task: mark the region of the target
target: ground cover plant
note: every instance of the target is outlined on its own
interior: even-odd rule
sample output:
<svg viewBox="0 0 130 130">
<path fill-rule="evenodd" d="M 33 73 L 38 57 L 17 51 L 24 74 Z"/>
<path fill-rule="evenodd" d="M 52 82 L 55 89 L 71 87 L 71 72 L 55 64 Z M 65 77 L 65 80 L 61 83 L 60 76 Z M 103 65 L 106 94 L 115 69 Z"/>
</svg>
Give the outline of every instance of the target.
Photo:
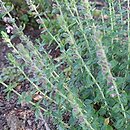
<svg viewBox="0 0 130 130">
<path fill-rule="evenodd" d="M 35 120 L 41 119 L 44 122 L 40 128 L 35 128 L 30 124 L 30 129 L 61 130 L 130 130 L 130 77 L 129 73 L 130 61 L 130 6 L 129 0 L 124 1 L 120 0 L 116 1 L 112 0 L 101 1 L 75 0 L 54 0 L 44 1 L 40 0 L 36 1 L 28 0 L 22 1 L 24 4 L 27 11 L 21 11 L 25 14 L 18 17 L 14 17 L 14 13 L 15 7 L 14 3 L 6 2 L 0 0 L 0 13 L 1 21 L 6 24 L 6 29 L 1 29 L 1 34 L 2 40 L 0 45 L 6 44 L 10 50 L 5 56 L 8 61 L 8 65 L 0 68 L 0 83 L 6 96 L 7 100 L 11 100 L 13 96 L 17 97 L 16 102 L 19 107 L 27 108 L 34 111 L 35 115 Z M 16 117 L 15 119 L 18 124 L 13 122 L 8 117 L 7 122 L 10 130 L 26 129 L 26 124 L 30 123 L 26 121 L 26 116 L 24 116 L 20 122 Z M 30 20 L 39 28 L 40 33 L 38 38 L 34 39 L 25 34 L 26 27 L 30 25 Z M 19 41 L 17 44 L 13 42 L 16 37 Z"/>
</svg>

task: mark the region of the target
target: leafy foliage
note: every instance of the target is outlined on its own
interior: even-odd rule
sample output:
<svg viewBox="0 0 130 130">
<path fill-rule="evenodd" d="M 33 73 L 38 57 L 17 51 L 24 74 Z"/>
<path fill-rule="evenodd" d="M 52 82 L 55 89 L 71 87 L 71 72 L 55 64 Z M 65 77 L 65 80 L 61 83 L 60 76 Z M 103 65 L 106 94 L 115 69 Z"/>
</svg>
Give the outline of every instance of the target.
<svg viewBox="0 0 130 130">
<path fill-rule="evenodd" d="M 30 10 L 29 11 L 39 24 L 39 28 L 43 29 L 39 39 L 36 39 L 35 44 L 23 33 L 24 27 L 19 27 L 10 13 L 12 8 L 7 7 L 5 3 L 0 0 L 3 17 L 8 17 L 13 30 L 11 36 L 8 36 L 6 32 L 2 31 L 1 32 L 4 41 L 13 51 L 8 55 L 8 59 L 10 62 L 11 73 L 6 72 L 4 68 L 0 78 L 0 84 L 6 87 L 5 91 L 9 94 L 12 92 L 16 93 L 19 97 L 19 103 L 25 102 L 32 104 L 32 107 L 35 111 L 37 119 L 41 113 L 44 115 L 45 119 L 52 118 L 54 124 L 56 124 L 57 129 L 72 129 L 78 130 L 82 129 L 95 130 L 111 130 L 116 129 L 120 130 L 129 128 L 130 114 L 129 116 L 130 98 L 129 90 L 130 84 L 129 74 L 130 52 L 130 41 L 129 4 L 126 6 L 119 2 L 117 8 L 115 9 L 116 5 L 116 1 L 108 0 L 108 6 L 101 10 L 95 9 L 94 5 L 86 0 L 81 1 L 73 0 L 71 1 L 63 0 L 47 1 L 43 4 L 45 13 L 41 12 L 40 13 L 35 1 L 27 0 L 25 1 Z M 18 82 L 24 82 L 26 79 L 30 84 L 31 92 L 18 93 L 15 89 Z M 21 43 L 14 45 L 11 40 L 13 37 L 19 37 Z M 51 55 L 52 47 L 56 46 L 55 50 L 59 50 L 59 55 L 53 56 Z M 26 23 L 28 20 L 28 16 L 24 15 L 21 19 Z M 65 119 L 66 113 L 70 113 L 67 122 Z M 48 2 L 51 2 L 52 7 L 48 8 Z M 127 8 L 126 12 L 124 8 Z M 46 49 L 47 47 L 51 49 Z"/>
</svg>

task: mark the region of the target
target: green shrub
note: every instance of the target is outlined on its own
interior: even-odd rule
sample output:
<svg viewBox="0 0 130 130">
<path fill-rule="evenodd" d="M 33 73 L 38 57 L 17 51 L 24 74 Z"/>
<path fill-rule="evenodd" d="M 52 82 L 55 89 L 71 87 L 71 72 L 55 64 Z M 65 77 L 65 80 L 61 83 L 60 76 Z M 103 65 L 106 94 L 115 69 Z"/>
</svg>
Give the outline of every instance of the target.
<svg viewBox="0 0 130 130">
<path fill-rule="evenodd" d="M 58 130 L 64 129 L 77 130 L 83 129 L 86 130 L 108 130 L 119 129 L 117 130 L 129 129 L 130 114 L 129 103 L 130 95 L 129 91 L 130 87 L 129 69 L 130 57 L 130 42 L 129 1 L 127 7 L 126 4 L 110 0 L 108 2 L 108 6 L 106 5 L 103 9 L 99 11 L 95 9 L 94 5 L 86 0 L 80 0 L 82 1 L 74 0 L 70 1 L 66 0 L 55 0 L 49 13 L 47 12 L 38 12 L 34 1 L 29 0 L 25 0 L 30 10 L 29 11 L 35 18 L 39 24 L 39 28 L 43 28 L 40 38 L 36 40 L 37 44 L 34 44 L 23 32 L 24 28 L 18 27 L 14 19 L 9 12 L 13 10 L 0 0 L 3 17 L 9 17 L 10 24 L 13 28 L 11 36 L 8 36 L 6 32 L 2 31 L 1 32 L 5 43 L 7 43 L 8 47 L 12 48 L 12 52 L 7 55 L 10 62 L 12 73 L 9 74 L 4 71 L 1 75 L 0 82 L 6 89 L 7 95 L 14 91 L 19 97 L 19 103 L 25 102 L 32 104 L 32 108 L 35 109 L 36 116 L 38 119 L 41 113 L 42 113 L 45 119 L 52 118 L 54 124 L 56 124 Z M 31 92 L 24 92 L 21 94 L 17 92 L 15 88 L 18 82 L 24 81 L 27 80 L 30 84 Z M 60 54 L 55 57 L 51 56 L 51 50 L 45 49 L 45 46 L 56 46 L 56 49 L 60 49 Z M 37 103 L 33 102 L 32 96 L 37 92 L 39 92 L 40 98 Z M 21 41 L 18 45 L 14 45 L 11 40 L 11 39 L 18 36 Z M 66 122 L 62 116 L 69 112 L 69 118 Z M 44 10 L 49 9 L 49 8 L 45 6 Z"/>
</svg>

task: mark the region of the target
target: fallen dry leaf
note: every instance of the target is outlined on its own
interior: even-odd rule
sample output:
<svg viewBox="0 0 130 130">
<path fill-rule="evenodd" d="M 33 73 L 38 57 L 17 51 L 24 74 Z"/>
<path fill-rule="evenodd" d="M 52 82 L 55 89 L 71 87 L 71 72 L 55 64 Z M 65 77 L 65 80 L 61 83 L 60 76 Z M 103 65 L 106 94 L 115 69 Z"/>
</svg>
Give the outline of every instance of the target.
<svg viewBox="0 0 130 130">
<path fill-rule="evenodd" d="M 106 125 L 110 124 L 109 123 L 109 118 L 105 118 L 104 123 Z"/>
<path fill-rule="evenodd" d="M 43 98 L 43 96 L 40 96 L 42 95 L 38 92 L 35 92 L 37 93 L 33 96 L 33 100 L 37 102 Z"/>
</svg>

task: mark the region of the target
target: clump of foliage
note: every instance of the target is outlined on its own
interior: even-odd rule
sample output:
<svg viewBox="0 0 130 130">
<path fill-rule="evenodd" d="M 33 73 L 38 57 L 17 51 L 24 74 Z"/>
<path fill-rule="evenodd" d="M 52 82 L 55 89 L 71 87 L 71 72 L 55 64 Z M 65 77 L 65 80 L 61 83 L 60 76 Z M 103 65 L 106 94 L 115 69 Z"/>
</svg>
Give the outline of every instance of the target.
<svg viewBox="0 0 130 130">
<path fill-rule="evenodd" d="M 11 16 L 10 11 L 13 9 L 0 0 L 0 9 L 3 16 L 2 18 L 8 17 L 8 22 L 12 27 L 12 33 L 9 37 L 6 32 L 2 31 L 1 32 L 4 42 L 13 50 L 8 55 L 12 72 L 10 76 L 3 71 L 0 78 L 0 83 L 6 87 L 7 94 L 13 92 L 17 94 L 20 98 L 19 103 L 25 102 L 32 104 L 32 108 L 35 109 L 36 117 L 39 118 L 41 113 L 46 120 L 51 117 L 58 130 L 64 129 L 77 130 L 83 129 L 86 130 L 111 130 L 115 129 L 119 130 L 126 129 L 130 129 L 130 111 L 129 107 L 130 101 L 130 80 L 129 76 L 130 54 L 130 19 L 129 0 L 126 2 L 117 2 L 112 0 L 108 0 L 108 4 L 100 11 L 96 9 L 94 5 L 87 0 L 70 0 L 72 1 L 64 0 L 59 0 L 51 1 L 52 6 L 50 11 L 39 13 L 35 1 L 30 0 L 26 0 L 26 3 L 29 8 L 29 11 L 36 20 L 39 25 L 39 28 L 43 29 L 39 39 L 36 39 L 36 45 L 23 32 L 24 28 L 17 25 L 15 19 Z M 30 84 L 31 92 L 24 92 L 21 94 L 16 91 L 15 87 L 17 86 L 14 79 L 20 82 L 28 80 Z M 56 49 L 60 49 L 60 53 L 56 58 L 50 55 L 51 50 L 47 51 L 44 46 L 56 45 Z M 18 45 L 14 45 L 11 39 L 15 37 L 18 37 L 22 41 Z M 33 102 L 33 96 L 38 92 L 40 96 L 37 102 Z M 67 120 L 63 119 L 67 112 L 69 116 Z M 43 10 L 48 9 L 48 6 Z M 17 75 L 17 78 L 13 77 Z"/>
</svg>

